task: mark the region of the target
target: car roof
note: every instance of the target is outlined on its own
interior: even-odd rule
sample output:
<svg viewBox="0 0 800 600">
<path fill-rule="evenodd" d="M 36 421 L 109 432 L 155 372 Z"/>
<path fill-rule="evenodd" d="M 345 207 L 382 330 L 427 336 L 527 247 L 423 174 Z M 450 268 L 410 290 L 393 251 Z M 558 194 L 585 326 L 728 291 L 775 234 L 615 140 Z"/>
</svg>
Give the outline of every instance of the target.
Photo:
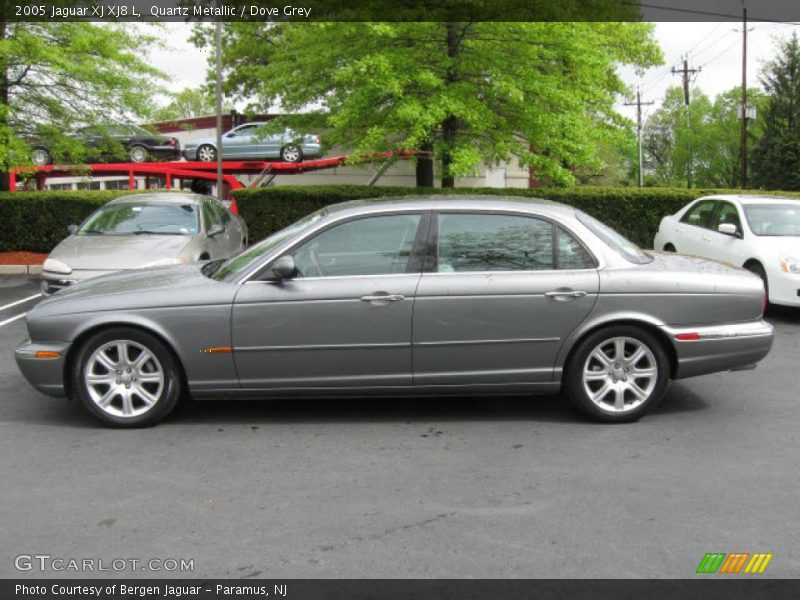
<svg viewBox="0 0 800 600">
<path fill-rule="evenodd" d="M 707 196 L 698 199 L 705 199 L 724 200 L 738 202 L 744 205 L 767 204 L 771 204 L 787 202 L 791 203 L 800 201 L 800 198 L 796 198 L 777 195 L 772 196 L 768 195 L 730 194 L 720 194 Z"/>
<path fill-rule="evenodd" d="M 492 195 L 431 195 L 429 196 L 414 196 L 387 198 L 377 198 L 353 200 L 327 206 L 324 210 L 326 216 L 343 216 L 347 214 L 364 214 L 375 212 L 402 210 L 465 210 L 530 212 L 538 214 L 567 216 L 574 215 L 576 209 L 567 205 L 544 199 L 532 197 Z"/>
<path fill-rule="evenodd" d="M 127 203 L 144 204 L 199 204 L 203 199 L 209 197 L 199 194 L 175 192 L 157 192 L 155 193 L 133 194 L 119 197 L 109 202 L 109 204 L 123 204 Z"/>
</svg>

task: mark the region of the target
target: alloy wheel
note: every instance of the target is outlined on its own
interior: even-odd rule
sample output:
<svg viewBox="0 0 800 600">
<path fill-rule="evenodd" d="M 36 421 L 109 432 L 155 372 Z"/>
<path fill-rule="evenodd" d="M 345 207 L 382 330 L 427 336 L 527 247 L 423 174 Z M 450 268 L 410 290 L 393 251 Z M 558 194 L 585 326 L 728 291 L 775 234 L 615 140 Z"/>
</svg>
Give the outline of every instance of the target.
<svg viewBox="0 0 800 600">
<path fill-rule="evenodd" d="M 282 157 L 285 162 L 298 162 L 301 157 L 301 152 L 299 148 L 295 146 L 291 145 L 283 148 L 282 151 Z"/>
<path fill-rule="evenodd" d="M 35 166 L 43 166 L 49 164 L 50 160 L 50 156 L 47 150 L 41 148 L 37 148 L 32 151 L 31 160 Z"/>
<path fill-rule="evenodd" d="M 129 340 L 115 340 L 103 344 L 93 352 L 86 364 L 83 375 L 86 388 L 91 399 L 103 412 L 115 417 L 137 417 L 151 410 L 160 401 L 165 385 L 164 370 L 153 352 L 140 343 Z"/>
<path fill-rule="evenodd" d="M 589 354 L 584 364 L 582 375 L 582 383 L 585 391 L 591 402 L 606 412 L 623 413 L 635 410 L 650 397 L 657 384 L 659 374 L 657 361 L 652 350 L 640 340 L 630 337 L 613 337 L 600 342 Z"/>
<path fill-rule="evenodd" d="M 206 145 L 199 148 L 197 152 L 197 157 L 200 161 L 205 162 L 212 162 L 216 160 L 216 153 L 215 149 L 211 146 Z"/>
</svg>

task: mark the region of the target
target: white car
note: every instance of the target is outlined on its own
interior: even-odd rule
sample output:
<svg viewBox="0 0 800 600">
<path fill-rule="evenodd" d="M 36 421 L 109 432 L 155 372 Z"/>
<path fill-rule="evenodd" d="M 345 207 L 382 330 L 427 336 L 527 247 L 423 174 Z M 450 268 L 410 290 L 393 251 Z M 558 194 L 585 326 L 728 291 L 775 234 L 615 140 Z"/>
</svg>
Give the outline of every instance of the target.
<svg viewBox="0 0 800 600">
<path fill-rule="evenodd" d="M 676 252 L 711 259 L 750 270 L 763 279 L 769 302 L 789 306 L 800 306 L 800 200 L 774 196 L 720 195 L 698 198 L 673 215 L 663 218 L 654 241 L 654 249 L 658 251 Z"/>
</svg>

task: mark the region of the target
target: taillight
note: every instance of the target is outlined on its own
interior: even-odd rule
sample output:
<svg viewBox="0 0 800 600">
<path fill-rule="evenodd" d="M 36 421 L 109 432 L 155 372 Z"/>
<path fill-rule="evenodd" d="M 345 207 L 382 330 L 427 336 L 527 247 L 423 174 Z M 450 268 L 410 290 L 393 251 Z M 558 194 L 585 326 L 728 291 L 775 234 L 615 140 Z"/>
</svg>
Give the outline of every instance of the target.
<svg viewBox="0 0 800 600">
<path fill-rule="evenodd" d="M 321 144 L 321 140 L 319 136 L 315 136 L 314 139 L 314 143 L 318 145 Z"/>
<path fill-rule="evenodd" d="M 761 315 L 763 317 L 766 311 L 768 304 L 768 298 L 767 294 L 766 289 L 764 289 L 762 298 L 762 302 Z"/>
<path fill-rule="evenodd" d="M 169 138 L 167 141 L 167 145 L 174 146 L 177 144 L 177 140 L 174 138 Z"/>
</svg>

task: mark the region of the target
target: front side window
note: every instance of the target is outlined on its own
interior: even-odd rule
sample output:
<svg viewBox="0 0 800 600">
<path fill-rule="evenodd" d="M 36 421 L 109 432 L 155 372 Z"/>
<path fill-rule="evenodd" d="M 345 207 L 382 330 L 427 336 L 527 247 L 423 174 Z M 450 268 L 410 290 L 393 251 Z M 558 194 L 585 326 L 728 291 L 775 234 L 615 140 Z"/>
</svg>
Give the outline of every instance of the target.
<svg viewBox="0 0 800 600">
<path fill-rule="evenodd" d="M 718 231 L 719 226 L 722 224 L 734 224 L 741 233 L 742 229 L 738 211 L 734 205 L 728 202 L 722 202 L 714 220 L 712 229 Z"/>
<path fill-rule="evenodd" d="M 698 203 L 687 211 L 681 219 L 682 223 L 704 228 L 709 228 L 712 215 L 717 203 L 715 200 L 706 200 Z"/>
<path fill-rule="evenodd" d="M 349 221 L 326 230 L 298 247 L 293 254 L 299 277 L 330 277 L 398 274 L 406 272 L 421 218 L 421 214 L 399 214 L 364 218 Z"/>
<path fill-rule="evenodd" d="M 437 271 L 441 273 L 456 272 L 548 270 L 555 268 L 553 246 L 553 225 L 549 222 L 541 219 L 514 215 L 441 213 L 438 217 Z"/>
</svg>

